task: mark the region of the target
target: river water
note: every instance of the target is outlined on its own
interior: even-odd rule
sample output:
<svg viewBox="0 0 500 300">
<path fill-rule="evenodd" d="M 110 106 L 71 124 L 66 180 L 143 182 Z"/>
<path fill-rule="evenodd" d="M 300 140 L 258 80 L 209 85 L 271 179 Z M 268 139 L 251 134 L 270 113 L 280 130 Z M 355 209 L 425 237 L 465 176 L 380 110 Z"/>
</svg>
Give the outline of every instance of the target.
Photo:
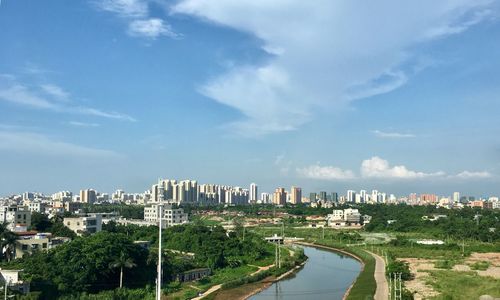
<svg viewBox="0 0 500 300">
<path fill-rule="evenodd" d="M 297 299 L 332 300 L 341 299 L 349 287 L 353 282 L 361 270 L 361 263 L 349 256 L 339 253 L 311 247 L 304 246 L 305 253 L 308 257 L 306 264 L 298 273 L 273 284 L 268 288 L 250 298 L 252 300 Z"/>
</svg>

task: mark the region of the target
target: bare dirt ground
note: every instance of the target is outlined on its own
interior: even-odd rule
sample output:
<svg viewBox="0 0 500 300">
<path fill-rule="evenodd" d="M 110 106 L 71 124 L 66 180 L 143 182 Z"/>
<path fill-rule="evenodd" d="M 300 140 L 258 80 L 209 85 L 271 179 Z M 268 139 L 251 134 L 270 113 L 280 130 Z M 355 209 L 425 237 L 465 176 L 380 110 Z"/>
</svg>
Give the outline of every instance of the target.
<svg viewBox="0 0 500 300">
<path fill-rule="evenodd" d="M 487 270 L 476 270 L 477 274 L 481 276 L 490 276 L 497 279 L 500 279 L 500 253 L 472 253 L 471 256 L 466 259 L 463 264 L 455 265 L 453 270 L 462 271 L 475 271 L 469 266 L 477 262 L 486 261 L 490 263 L 490 265 Z"/>
<path fill-rule="evenodd" d="M 426 299 L 440 294 L 430 286 L 426 284 L 429 276 L 427 271 L 438 270 L 434 266 L 436 260 L 429 259 L 407 258 L 401 258 L 402 261 L 408 262 L 411 272 L 415 275 L 414 279 L 406 282 L 407 289 L 415 293 L 415 300 Z M 453 268 L 454 271 L 472 271 L 481 276 L 490 276 L 500 280 L 500 253 L 473 253 L 471 256 L 465 259 L 464 263 L 455 265 Z M 479 270 L 472 270 L 470 265 L 482 261 L 487 261 L 491 264 L 488 269 L 483 271 Z"/>
<path fill-rule="evenodd" d="M 405 283 L 407 289 L 413 292 L 415 292 L 414 297 L 415 300 L 419 300 L 424 299 L 438 295 L 439 293 L 430 286 L 425 283 L 427 281 L 429 274 L 425 271 L 431 270 L 435 270 L 434 265 L 434 261 L 429 259 L 407 258 L 403 258 L 399 260 L 401 260 L 409 263 L 410 270 L 414 277 L 413 279 Z"/>
</svg>

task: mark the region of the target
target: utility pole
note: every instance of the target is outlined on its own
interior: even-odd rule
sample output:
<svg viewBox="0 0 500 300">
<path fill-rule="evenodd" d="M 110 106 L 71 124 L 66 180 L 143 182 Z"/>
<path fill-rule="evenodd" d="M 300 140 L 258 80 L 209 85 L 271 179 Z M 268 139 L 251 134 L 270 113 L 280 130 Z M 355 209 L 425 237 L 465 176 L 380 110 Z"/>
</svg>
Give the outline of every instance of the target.
<svg viewBox="0 0 500 300">
<path fill-rule="evenodd" d="M 5 278 L 5 282 L 4 293 L 4 299 L 7 300 L 7 295 L 8 283 L 7 278 Z"/>
<path fill-rule="evenodd" d="M 389 300 L 392 300 L 392 273 L 390 273 L 389 276 Z"/>
<path fill-rule="evenodd" d="M 402 278 L 401 280 L 402 273 L 399 273 L 399 299 L 401 300 L 402 298 Z"/>
<path fill-rule="evenodd" d="M 158 260 L 157 273 L 158 271 L 157 278 L 157 283 L 156 300 L 161 300 L 161 287 L 162 267 L 161 265 L 162 261 L 162 250 L 161 246 L 162 242 L 162 229 L 163 207 L 161 203 L 159 206 L 158 204 L 159 216 L 159 237 L 158 256 Z"/>
<path fill-rule="evenodd" d="M 274 252 L 274 266 L 277 267 L 278 267 L 278 243 L 276 243 L 276 246 Z"/>
</svg>

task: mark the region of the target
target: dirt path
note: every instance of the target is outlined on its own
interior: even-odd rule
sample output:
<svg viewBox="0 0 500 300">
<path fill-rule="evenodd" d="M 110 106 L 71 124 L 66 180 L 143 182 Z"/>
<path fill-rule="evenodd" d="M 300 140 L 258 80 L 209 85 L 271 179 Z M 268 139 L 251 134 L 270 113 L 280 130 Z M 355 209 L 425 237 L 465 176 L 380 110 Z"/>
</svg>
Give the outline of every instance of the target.
<svg viewBox="0 0 500 300">
<path fill-rule="evenodd" d="M 385 262 L 383 258 L 376 254 L 369 251 L 365 251 L 369 253 L 375 258 L 376 262 L 375 270 L 374 275 L 377 286 L 376 291 L 374 297 L 375 300 L 385 300 L 389 298 L 388 284 L 387 279 L 385 275 Z"/>
</svg>

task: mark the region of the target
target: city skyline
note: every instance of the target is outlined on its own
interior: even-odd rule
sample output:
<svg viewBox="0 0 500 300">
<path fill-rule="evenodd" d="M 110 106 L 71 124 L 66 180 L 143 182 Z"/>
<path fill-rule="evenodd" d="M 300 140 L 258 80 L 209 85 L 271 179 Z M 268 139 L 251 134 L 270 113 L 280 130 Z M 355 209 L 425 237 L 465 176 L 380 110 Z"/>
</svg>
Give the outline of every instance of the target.
<svg viewBox="0 0 500 300">
<path fill-rule="evenodd" d="M 495 1 L 414 2 L 381 1 L 371 6 L 361 2 L 289 2 L 285 13 L 281 3 L 245 1 L 236 2 L 188 0 L 178 1 L 146 0 L 60 1 L 4 1 L 0 6 L 0 196 L 34 190 L 47 193 L 68 189 L 74 191 L 90 187 L 109 191 L 119 188 L 140 192 L 149 187 L 152 178 L 196 178 L 201 182 L 218 182 L 247 188 L 252 181 L 258 183 L 258 192 L 273 193 L 277 186 L 300 186 L 305 196 L 311 191 L 389 190 L 398 195 L 407 195 L 413 192 L 452 195 L 453 191 L 479 196 L 500 195 L 499 93 L 500 63 L 496 53 L 500 52 L 499 23 L 500 4 Z"/>
</svg>

